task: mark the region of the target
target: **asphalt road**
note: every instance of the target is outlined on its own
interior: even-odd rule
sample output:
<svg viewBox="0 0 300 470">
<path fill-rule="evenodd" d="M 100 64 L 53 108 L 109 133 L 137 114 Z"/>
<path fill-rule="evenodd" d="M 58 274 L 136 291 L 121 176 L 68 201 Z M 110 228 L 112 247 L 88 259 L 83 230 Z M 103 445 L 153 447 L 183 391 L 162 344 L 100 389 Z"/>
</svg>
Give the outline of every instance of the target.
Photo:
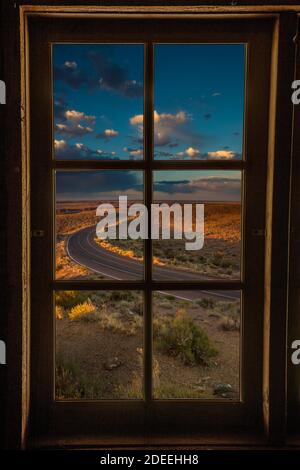
<svg viewBox="0 0 300 470">
<path fill-rule="evenodd" d="M 113 253 L 103 248 L 95 242 L 95 225 L 78 231 L 68 237 L 67 248 L 67 252 L 70 258 L 75 262 L 83 266 L 108 278 L 116 280 L 141 280 L 143 277 L 143 264 L 136 260 Z M 199 280 L 208 280 L 199 274 L 177 269 L 154 265 L 153 268 L 153 278 L 158 281 Z M 238 291 L 207 291 L 203 290 L 195 291 L 177 290 L 175 294 L 173 291 L 163 292 L 186 300 L 194 300 L 204 295 L 212 297 L 217 297 L 221 299 L 236 300 L 240 295 Z"/>
</svg>

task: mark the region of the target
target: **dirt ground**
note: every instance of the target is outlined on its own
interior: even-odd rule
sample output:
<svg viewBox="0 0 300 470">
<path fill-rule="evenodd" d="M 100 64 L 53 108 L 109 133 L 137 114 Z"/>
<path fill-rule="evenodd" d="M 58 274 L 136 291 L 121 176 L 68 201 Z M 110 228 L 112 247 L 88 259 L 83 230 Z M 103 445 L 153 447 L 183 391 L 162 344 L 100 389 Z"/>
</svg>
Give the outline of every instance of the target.
<svg viewBox="0 0 300 470">
<path fill-rule="evenodd" d="M 105 329 L 96 323 L 77 321 L 73 321 L 66 318 L 56 321 L 57 327 L 56 346 L 58 355 L 62 355 L 65 359 L 75 362 L 79 371 L 96 382 L 101 383 L 101 398 L 142 398 L 142 359 L 143 333 L 141 328 L 133 335 L 127 335 L 123 332 L 113 331 Z M 230 384 L 234 391 L 233 397 L 238 396 L 239 386 L 239 331 L 224 331 L 221 324 L 222 319 L 215 311 L 197 306 L 190 302 L 192 308 L 185 307 L 186 311 L 207 334 L 218 350 L 218 354 L 213 360 L 209 367 L 202 365 L 190 366 L 183 364 L 180 359 L 163 354 L 154 350 L 154 397 L 159 398 L 175 398 L 178 391 L 179 398 L 190 397 L 209 398 L 217 398 L 213 395 L 215 384 L 220 383 Z M 173 316 L 179 304 L 175 301 L 173 307 L 166 309 L 158 304 L 154 306 L 154 314 L 158 309 L 160 315 Z"/>
</svg>

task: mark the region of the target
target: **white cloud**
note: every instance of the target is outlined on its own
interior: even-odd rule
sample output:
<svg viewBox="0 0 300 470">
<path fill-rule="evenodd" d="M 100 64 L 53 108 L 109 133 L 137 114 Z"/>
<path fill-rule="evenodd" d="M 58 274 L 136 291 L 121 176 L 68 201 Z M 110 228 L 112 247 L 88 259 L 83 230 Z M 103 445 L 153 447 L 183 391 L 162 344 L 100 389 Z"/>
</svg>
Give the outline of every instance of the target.
<svg viewBox="0 0 300 470">
<path fill-rule="evenodd" d="M 84 148 L 84 144 L 80 143 L 76 143 L 75 146 L 77 149 L 82 150 Z"/>
<path fill-rule="evenodd" d="M 111 129 L 106 129 L 102 132 L 101 133 L 96 135 L 96 138 L 101 139 L 107 139 L 115 137 L 119 135 L 119 132 L 117 130 L 110 128 Z"/>
<path fill-rule="evenodd" d="M 163 146 L 171 144 L 174 139 L 179 135 L 182 140 L 188 137 L 186 135 L 186 130 L 179 130 L 180 126 L 191 120 L 191 116 L 188 116 L 185 111 L 180 111 L 176 114 L 168 113 L 163 113 L 159 114 L 155 109 L 153 117 L 154 119 L 154 142 L 156 146 Z M 138 114 L 130 117 L 130 125 L 137 126 L 140 137 L 140 141 L 142 139 L 143 129 L 143 114 Z"/>
<path fill-rule="evenodd" d="M 56 124 L 55 126 L 55 130 L 60 133 L 64 135 L 66 135 L 72 137 L 80 136 L 93 132 L 93 129 L 90 127 L 72 123 L 71 125 L 65 124 Z"/>
<path fill-rule="evenodd" d="M 67 144 L 65 140 L 56 140 L 55 138 L 54 143 L 55 150 L 61 150 L 65 148 Z"/>
<path fill-rule="evenodd" d="M 64 64 L 66 68 L 72 69 L 73 70 L 77 69 L 77 63 L 74 61 L 66 61 Z"/>
<path fill-rule="evenodd" d="M 177 156 L 182 157 L 188 156 L 188 157 L 192 158 L 199 157 L 200 155 L 200 151 L 198 149 L 191 146 L 182 151 L 177 153 Z"/>
<path fill-rule="evenodd" d="M 192 158 L 199 156 L 200 152 L 198 149 L 192 147 L 188 147 L 185 151 L 186 155 L 187 155 Z"/>
<path fill-rule="evenodd" d="M 188 119 L 187 115 L 185 111 L 180 111 L 176 114 L 167 113 L 163 113 L 159 114 L 155 109 L 154 111 L 154 122 L 163 124 L 170 123 L 176 123 L 178 124 L 186 122 Z M 135 125 L 139 125 L 143 124 L 143 114 L 137 114 L 139 115 L 135 115 L 130 118 L 130 124 Z"/>
<path fill-rule="evenodd" d="M 212 159 L 233 159 L 236 157 L 236 153 L 234 151 L 228 150 L 217 150 L 219 151 L 209 152 L 206 154 Z"/>
<path fill-rule="evenodd" d="M 113 129 L 105 129 L 104 134 L 106 135 L 104 136 L 110 137 L 114 137 L 118 135 L 119 133 L 119 132 Z"/>
<path fill-rule="evenodd" d="M 176 114 L 164 113 L 159 114 L 155 109 L 154 112 L 154 122 L 163 124 L 170 123 L 180 124 L 185 122 L 189 119 L 188 118 L 186 114 L 185 111 L 180 111 Z"/>
<path fill-rule="evenodd" d="M 143 155 L 143 149 L 133 149 L 125 147 L 123 150 L 126 152 L 128 152 L 131 156 L 136 157 L 144 156 Z"/>
<path fill-rule="evenodd" d="M 91 133 L 94 129 L 87 125 L 82 125 L 84 124 L 95 124 L 96 117 L 91 115 L 87 115 L 83 112 L 72 109 L 64 109 L 61 113 L 61 118 L 62 122 L 56 123 L 55 127 L 55 131 L 65 136 L 74 137 L 79 137 Z"/>
<path fill-rule="evenodd" d="M 67 110 L 65 113 L 65 115 L 66 119 L 77 123 L 82 120 L 83 120 L 90 123 L 95 123 L 96 117 L 91 115 L 87 115 L 83 112 L 78 111 L 74 110 Z"/>
<path fill-rule="evenodd" d="M 133 125 L 138 125 L 143 124 L 143 114 L 138 114 L 140 115 L 135 115 L 130 118 L 130 124 Z"/>
<path fill-rule="evenodd" d="M 116 152 L 108 152 L 101 150 L 95 150 L 90 148 L 82 143 L 78 142 L 74 144 L 70 144 L 64 140 L 55 140 L 54 143 L 55 150 L 55 154 L 56 158 L 61 159 L 75 159 L 79 160 L 84 159 L 93 159 L 91 160 L 102 158 L 100 159 L 114 160 L 118 159 Z"/>
</svg>

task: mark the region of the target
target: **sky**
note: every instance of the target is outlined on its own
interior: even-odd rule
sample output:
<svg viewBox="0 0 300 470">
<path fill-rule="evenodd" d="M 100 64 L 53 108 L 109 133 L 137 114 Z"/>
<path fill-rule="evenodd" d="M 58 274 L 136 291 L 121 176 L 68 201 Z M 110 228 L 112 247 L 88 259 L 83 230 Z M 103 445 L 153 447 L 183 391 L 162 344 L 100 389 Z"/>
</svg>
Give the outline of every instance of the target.
<svg viewBox="0 0 300 470">
<path fill-rule="evenodd" d="M 142 160 L 144 154 L 143 145 L 144 46 L 140 44 L 131 45 L 105 44 L 55 44 L 52 51 L 53 65 L 54 145 L 55 159 L 96 160 Z M 243 146 L 244 82 L 244 45 L 191 45 L 155 45 L 154 53 L 154 158 L 166 160 L 234 160 L 242 158 Z M 156 175 L 156 189 L 162 200 L 184 195 L 186 199 L 202 198 L 206 195 L 215 200 L 236 200 L 239 196 L 230 187 L 237 188 L 240 175 L 235 172 L 203 172 L 195 177 L 194 172 L 185 172 L 184 177 L 177 172 L 171 171 Z M 140 199 L 141 183 L 137 172 L 123 172 L 123 177 L 119 178 L 120 172 L 115 171 L 110 174 L 110 183 L 94 176 L 92 181 L 99 181 L 99 187 L 86 183 L 92 179 L 87 173 L 78 173 L 72 177 L 65 173 L 57 176 L 58 199 L 87 199 L 95 196 L 108 198 L 120 191 L 125 191 L 133 197 Z M 196 179 L 203 179 L 202 183 L 195 183 Z"/>
</svg>

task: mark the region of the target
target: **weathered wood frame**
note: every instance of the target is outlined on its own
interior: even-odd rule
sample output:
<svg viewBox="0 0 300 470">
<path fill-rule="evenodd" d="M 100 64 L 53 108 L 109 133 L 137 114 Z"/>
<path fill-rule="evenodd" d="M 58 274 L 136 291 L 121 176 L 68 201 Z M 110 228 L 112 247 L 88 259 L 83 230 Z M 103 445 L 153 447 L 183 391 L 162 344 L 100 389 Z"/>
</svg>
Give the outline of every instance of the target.
<svg viewBox="0 0 300 470">
<path fill-rule="evenodd" d="M 29 182 L 28 109 L 26 72 L 27 64 L 27 53 L 25 46 L 27 39 L 27 22 L 30 15 L 43 14 L 47 15 L 72 13 L 76 15 L 85 13 L 102 15 L 128 13 L 134 15 L 143 13 L 149 15 L 157 14 L 220 15 L 225 19 L 230 15 L 255 16 L 259 15 L 276 16 L 273 43 L 273 76 L 271 88 L 271 107 L 269 137 L 269 171 L 267 208 L 266 267 L 265 284 L 266 288 L 264 342 L 264 401 L 265 433 L 274 444 L 283 442 L 286 432 L 286 369 L 287 299 L 288 289 L 287 274 L 289 197 L 290 155 L 293 113 L 289 93 L 291 81 L 294 76 L 294 59 L 295 45 L 293 41 L 296 31 L 296 14 L 300 9 L 296 2 L 290 2 L 291 6 L 273 5 L 215 6 L 173 6 L 145 7 L 135 6 L 128 8 L 118 1 L 115 6 L 103 7 L 94 5 L 90 2 L 91 6 L 62 6 L 57 2 L 40 2 L 51 6 L 35 6 L 28 2 L 16 2 L 16 9 L 11 2 L 3 7 L 5 23 L 2 32 L 4 43 L 10 46 L 2 55 L 4 78 L 7 84 L 8 99 L 4 119 L 4 136 L 2 142 L 9 160 L 5 165 L 6 188 L 14 187 L 14 195 L 7 191 L 8 214 L 15 214 L 6 227 L 7 262 L 18 253 L 18 257 L 5 272 L 8 282 L 8 298 L 3 302 L 9 313 L 2 321 L 8 352 L 8 364 L 15 364 L 5 370 L 6 388 L 6 446 L 16 448 L 24 446 L 26 442 L 29 406 L 29 359 L 30 265 Z M 278 248 L 282 250 L 280 260 L 274 256 Z M 284 173 L 284 186 L 280 180 Z M 281 213 L 276 218 L 275 209 Z M 12 60 L 10 54 L 17 56 Z M 203 436 L 202 444 L 207 442 Z M 17 23 L 20 17 L 20 29 Z M 21 63 L 16 59 L 21 56 Z M 216 436 L 215 443 L 220 442 Z M 15 116 L 20 118 L 17 122 Z"/>
</svg>

